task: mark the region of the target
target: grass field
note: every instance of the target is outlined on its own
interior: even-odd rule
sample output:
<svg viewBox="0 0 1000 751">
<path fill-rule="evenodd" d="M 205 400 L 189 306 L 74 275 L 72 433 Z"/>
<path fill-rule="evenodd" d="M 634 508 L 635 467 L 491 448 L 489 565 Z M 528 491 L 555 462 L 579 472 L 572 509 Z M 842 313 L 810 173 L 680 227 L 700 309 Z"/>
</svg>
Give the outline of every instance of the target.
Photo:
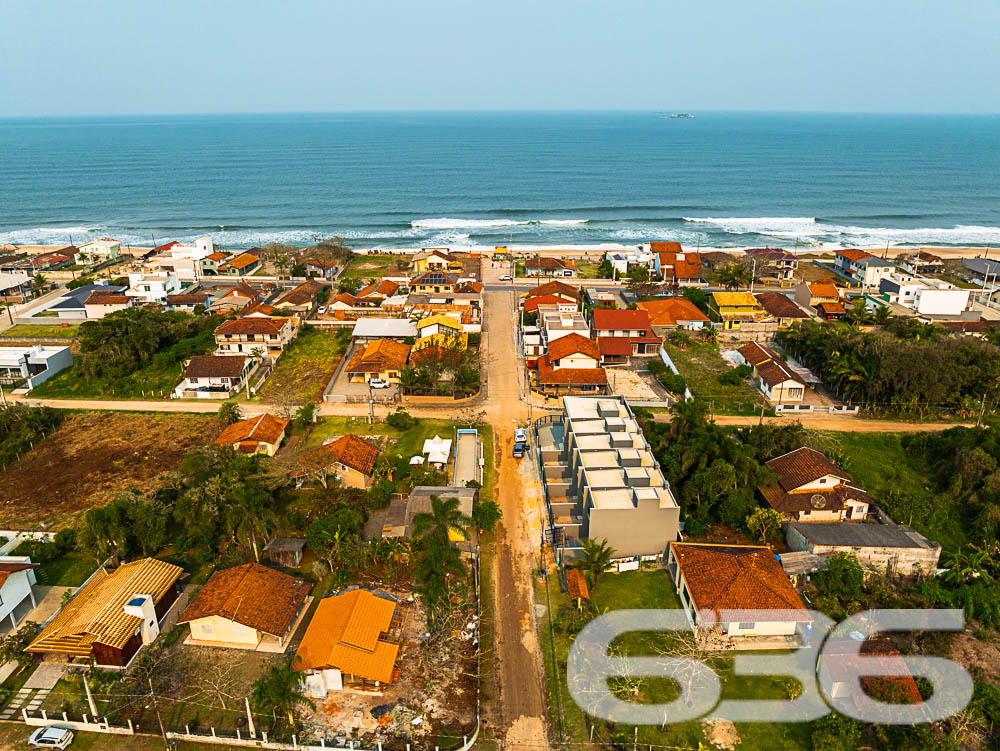
<svg viewBox="0 0 1000 751">
<path fill-rule="evenodd" d="M 750 414 L 758 410 L 762 401 L 760 394 L 745 380 L 737 385 L 722 384 L 718 380 L 718 376 L 731 370 L 720 354 L 718 345 L 710 342 L 692 341 L 684 349 L 665 342 L 664 346 L 679 372 L 685 379 L 694 397 L 709 402 L 715 414 Z"/>
<path fill-rule="evenodd" d="M 128 376 L 120 379 L 88 378 L 78 375 L 76 367 L 67 368 L 32 390 L 31 395 L 40 398 L 71 399 L 119 399 L 142 398 L 150 399 L 167 398 L 180 381 L 183 374 L 182 364 L 175 362 L 160 364 L 152 361 L 145 367 L 141 368 Z M 79 364 L 79 358 L 75 358 L 75 364 Z"/>
<path fill-rule="evenodd" d="M 356 254 L 337 279 L 351 278 L 365 280 L 372 278 L 380 278 L 388 274 L 394 275 L 409 273 L 399 270 L 395 263 L 397 259 L 403 261 L 408 265 L 404 268 L 409 269 L 410 255 L 366 255 Z"/>
<path fill-rule="evenodd" d="M 576 263 L 578 274 L 578 278 L 589 279 L 595 279 L 600 278 L 597 273 L 599 267 L 599 263 L 581 260 L 577 260 Z"/>
<path fill-rule="evenodd" d="M 572 641 L 564 626 L 572 605 L 555 578 L 550 576 L 546 593 L 545 583 L 536 581 L 536 601 L 547 606 L 545 615 L 538 619 L 538 633 L 545 661 L 550 716 L 557 735 L 560 727 L 567 744 L 584 744 L 589 738 L 583 711 L 573 701 L 566 684 L 566 661 Z M 645 570 L 616 574 L 604 574 L 592 591 L 592 605 L 595 613 L 628 608 L 675 608 L 679 606 L 669 575 L 663 570 Z M 704 730 L 698 721 L 638 727 L 637 734 L 633 727 L 616 726 L 612 731 L 601 721 L 595 721 L 593 741 L 614 742 L 617 747 L 627 748 L 635 741 L 639 749 L 651 746 L 698 749 L 705 740 Z M 736 728 L 741 738 L 740 751 L 807 751 L 811 748 L 808 724 L 752 723 L 737 723 Z M 742 677 L 734 675 L 731 657 L 722 656 L 708 661 L 722 681 L 722 699 L 787 699 L 795 681 L 779 676 Z M 655 654 L 667 644 L 662 633 L 631 632 L 616 640 L 624 654 Z M 659 703 L 671 701 L 678 696 L 676 684 L 668 680 L 640 679 L 638 702 Z"/>
<path fill-rule="evenodd" d="M 98 566 L 93 556 L 80 552 L 70 552 L 53 560 L 40 563 L 35 572 L 38 583 L 42 585 L 55 586 L 80 586 Z M 31 542 L 18 544 L 16 555 L 30 555 L 34 561 L 38 559 L 33 555 Z"/>
<path fill-rule="evenodd" d="M 350 339 L 348 330 L 335 333 L 324 328 L 313 328 L 301 333 L 283 354 L 275 368 L 257 395 L 258 400 L 265 402 L 279 394 L 294 403 L 316 402 L 322 399 L 324 389 L 333 375 Z"/>
<path fill-rule="evenodd" d="M 51 325 L 39 324 L 17 324 L 2 332 L 2 336 L 7 337 L 21 337 L 28 338 L 37 337 L 52 338 L 56 337 L 61 338 L 73 338 L 78 335 L 79 325 L 59 325 L 55 324 Z"/>
</svg>

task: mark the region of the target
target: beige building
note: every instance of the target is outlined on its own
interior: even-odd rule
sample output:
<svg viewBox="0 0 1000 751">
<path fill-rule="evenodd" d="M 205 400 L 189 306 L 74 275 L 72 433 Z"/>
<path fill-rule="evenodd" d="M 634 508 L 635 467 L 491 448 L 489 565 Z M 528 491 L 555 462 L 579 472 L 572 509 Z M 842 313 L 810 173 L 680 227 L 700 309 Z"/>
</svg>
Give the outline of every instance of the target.
<svg viewBox="0 0 1000 751">
<path fill-rule="evenodd" d="M 789 520 L 814 522 L 823 521 L 864 520 L 873 501 L 867 493 L 857 485 L 849 473 L 835 465 L 820 452 L 810 448 L 803 447 L 768 461 L 766 465 L 778 478 L 777 485 L 760 487 L 759 492 L 768 505 L 785 515 Z"/>
<path fill-rule="evenodd" d="M 240 454 L 255 454 L 260 453 L 270 456 L 274 456 L 284 438 L 289 421 L 269 414 L 265 413 L 258 416 L 239 421 L 227 426 L 215 441 L 216 445 L 229 445 Z"/>
<path fill-rule="evenodd" d="M 306 603 L 310 585 L 306 582 L 257 563 L 250 563 L 214 572 L 180 616 L 179 623 L 190 623 L 191 634 L 185 644 L 246 649 L 282 653 L 288 645 Z"/>
<path fill-rule="evenodd" d="M 606 540 L 614 548 L 616 558 L 658 557 L 664 554 L 668 544 L 677 537 L 679 509 L 668 484 L 626 400 L 622 397 L 564 396 L 563 401 L 564 412 L 561 417 L 539 423 L 537 430 L 551 522 L 569 555 L 578 554 L 581 539 Z"/>
<path fill-rule="evenodd" d="M 277 359 L 295 336 L 297 329 L 290 318 L 266 318 L 248 317 L 224 322 L 214 331 L 217 348 L 216 353 L 220 355 L 241 354 L 254 354 L 259 351 L 261 355 Z"/>
</svg>

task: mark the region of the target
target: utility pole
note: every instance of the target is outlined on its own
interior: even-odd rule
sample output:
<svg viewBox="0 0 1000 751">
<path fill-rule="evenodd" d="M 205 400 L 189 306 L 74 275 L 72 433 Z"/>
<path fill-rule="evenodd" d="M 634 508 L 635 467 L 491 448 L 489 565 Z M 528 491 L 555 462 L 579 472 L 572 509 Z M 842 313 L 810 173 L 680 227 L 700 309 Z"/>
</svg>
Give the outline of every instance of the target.
<svg viewBox="0 0 1000 751">
<path fill-rule="evenodd" d="M 981 427 L 982 421 L 984 415 L 985 407 L 986 395 L 985 397 L 985 393 L 982 398 L 981 407 L 977 420 L 976 428 Z"/>
<path fill-rule="evenodd" d="M 249 733 L 251 738 L 254 739 L 256 738 L 256 732 L 254 723 L 251 711 L 248 697 L 245 697 L 245 702 L 247 714 L 248 726 Z"/>
<path fill-rule="evenodd" d="M 95 703 L 92 696 L 88 681 L 88 672 L 84 672 L 82 677 L 88 703 L 92 717 L 97 718 L 97 711 Z"/>
<path fill-rule="evenodd" d="M 169 748 L 164 726 L 161 717 L 153 688 L 151 677 L 148 678 L 150 688 L 152 703 L 156 714 L 163 739 L 165 748 Z"/>
<path fill-rule="evenodd" d="M 3 389 L 2 382 L 0 382 L 0 401 L 2 401 L 2 405 L 5 409 L 8 406 L 5 395 Z"/>
</svg>

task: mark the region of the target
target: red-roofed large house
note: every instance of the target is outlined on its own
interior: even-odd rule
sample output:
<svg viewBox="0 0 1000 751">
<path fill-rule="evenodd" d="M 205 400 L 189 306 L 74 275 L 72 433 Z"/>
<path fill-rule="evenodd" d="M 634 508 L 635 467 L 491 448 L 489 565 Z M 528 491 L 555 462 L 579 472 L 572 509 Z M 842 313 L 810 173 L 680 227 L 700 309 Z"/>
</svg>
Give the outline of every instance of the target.
<svg viewBox="0 0 1000 751">
<path fill-rule="evenodd" d="M 765 546 L 754 546 L 669 542 L 668 569 L 673 579 L 678 596 L 697 636 L 721 639 L 718 646 L 735 645 L 737 640 L 753 637 L 786 637 L 790 639 L 811 623 L 812 619 L 771 549 Z"/>
<path fill-rule="evenodd" d="M 545 394 L 577 394 L 602 393 L 607 390 L 607 378 L 605 372 L 600 366 L 602 357 L 596 341 L 576 333 L 571 333 L 550 342 L 548 352 L 537 360 L 536 387 Z"/>
<path fill-rule="evenodd" d="M 215 330 L 215 337 L 218 355 L 253 354 L 259 350 L 266 356 L 277 359 L 295 335 L 298 329 L 290 318 L 265 318 L 250 317 L 226 321 Z"/>
<path fill-rule="evenodd" d="M 850 474 L 833 463 L 822 453 L 811 448 L 803 447 L 770 460 L 765 464 L 778 478 L 777 485 L 757 488 L 769 506 L 782 513 L 790 520 L 807 522 L 824 521 L 865 520 L 873 501 L 866 491 L 859 487 Z"/>
<path fill-rule="evenodd" d="M 621 338 L 628 339 L 631 344 L 633 355 L 656 355 L 661 344 L 660 338 L 653 332 L 648 313 L 644 310 L 617 310 L 595 309 L 593 313 L 593 327 L 596 338 Z"/>
<path fill-rule="evenodd" d="M 656 334 L 661 335 L 678 329 L 689 330 L 700 330 L 710 324 L 710 319 L 689 300 L 683 297 L 668 297 L 668 298 L 638 303 L 638 308 L 647 312 L 651 327 Z"/>
<path fill-rule="evenodd" d="M 653 254 L 653 273 L 664 281 L 680 285 L 690 285 L 702 283 L 702 266 L 700 254 L 696 252 L 684 252 L 679 243 L 650 243 Z"/>
<path fill-rule="evenodd" d="M 545 308 L 555 310 L 562 312 L 573 312 L 577 310 L 578 304 L 574 301 L 570 301 L 555 295 L 541 295 L 528 297 L 524 302 L 524 312 L 527 313 L 537 312 L 540 308 Z"/>
</svg>

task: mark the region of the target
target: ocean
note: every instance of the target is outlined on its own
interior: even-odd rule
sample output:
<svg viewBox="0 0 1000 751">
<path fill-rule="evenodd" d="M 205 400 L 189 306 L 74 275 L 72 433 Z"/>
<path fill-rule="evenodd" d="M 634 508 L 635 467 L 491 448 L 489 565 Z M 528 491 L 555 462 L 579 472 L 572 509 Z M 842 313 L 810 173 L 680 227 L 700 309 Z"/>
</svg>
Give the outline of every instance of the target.
<svg viewBox="0 0 1000 751">
<path fill-rule="evenodd" d="M 530 113 L 261 114 L 255 115 L 0 120 L 0 244 L 68 244 L 108 235 L 135 246 L 207 236 L 234 250 L 272 241 L 303 245 L 337 234 L 355 248 L 478 247 L 625 247 L 651 240 L 677 240 L 691 248 L 736 248 L 768 245 L 800 250 L 845 247 L 1000 245 L 1000 116 L 979 116 L 699 113 L 691 120 L 654 112 Z"/>
</svg>

